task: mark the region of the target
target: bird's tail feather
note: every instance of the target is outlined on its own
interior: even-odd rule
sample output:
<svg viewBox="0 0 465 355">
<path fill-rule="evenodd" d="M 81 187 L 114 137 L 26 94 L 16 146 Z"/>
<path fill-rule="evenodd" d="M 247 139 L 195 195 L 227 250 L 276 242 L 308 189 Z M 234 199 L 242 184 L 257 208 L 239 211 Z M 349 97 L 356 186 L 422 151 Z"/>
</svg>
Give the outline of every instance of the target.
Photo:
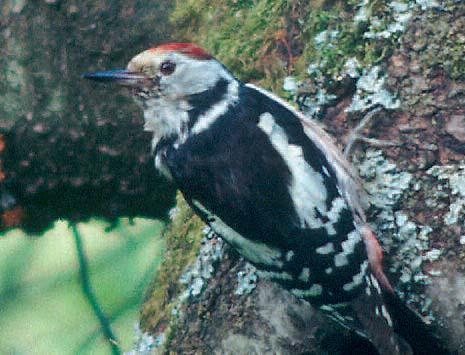
<svg viewBox="0 0 465 355">
<path fill-rule="evenodd" d="M 351 302 L 357 318 L 361 324 L 367 337 L 373 344 L 381 355 L 408 355 L 412 354 L 412 350 L 407 342 L 395 332 L 394 323 L 383 296 L 383 291 L 376 277 L 370 271 L 366 276 L 366 289 L 355 299 Z"/>
<path fill-rule="evenodd" d="M 453 352 L 448 351 L 444 343 L 439 338 L 434 335 L 430 326 L 424 322 L 422 318 L 395 294 L 387 291 L 384 295 L 385 302 L 393 321 L 395 332 L 404 339 L 405 339 L 412 348 L 413 354 L 418 355 L 430 354 L 439 355 L 449 355 Z"/>
<path fill-rule="evenodd" d="M 383 256 L 382 249 L 374 233 L 369 226 L 365 224 L 360 224 L 359 229 L 364 239 L 370 264 L 373 275 L 381 289 L 382 293 L 382 301 L 391 319 L 395 333 L 398 335 L 399 344 L 404 343 L 401 339 L 403 339 L 410 345 L 412 352 L 416 355 L 433 354 L 437 355 L 450 354 L 440 340 L 434 336 L 430 328 L 417 313 L 407 306 L 397 295 L 383 271 Z"/>
</svg>

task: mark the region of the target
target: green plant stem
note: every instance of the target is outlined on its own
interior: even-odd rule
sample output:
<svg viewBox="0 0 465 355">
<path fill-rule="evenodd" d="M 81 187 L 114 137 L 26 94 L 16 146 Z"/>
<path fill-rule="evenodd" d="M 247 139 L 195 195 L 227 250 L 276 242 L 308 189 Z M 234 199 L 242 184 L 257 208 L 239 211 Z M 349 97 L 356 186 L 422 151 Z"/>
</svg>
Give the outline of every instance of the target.
<svg viewBox="0 0 465 355">
<path fill-rule="evenodd" d="M 72 224 L 71 228 L 74 236 L 79 264 L 79 268 L 81 280 L 82 290 L 99 322 L 104 335 L 110 345 L 112 354 L 115 355 L 120 355 L 121 353 L 116 336 L 114 335 L 109 321 L 98 302 L 90 282 L 89 268 L 81 236 L 76 224 Z"/>
</svg>

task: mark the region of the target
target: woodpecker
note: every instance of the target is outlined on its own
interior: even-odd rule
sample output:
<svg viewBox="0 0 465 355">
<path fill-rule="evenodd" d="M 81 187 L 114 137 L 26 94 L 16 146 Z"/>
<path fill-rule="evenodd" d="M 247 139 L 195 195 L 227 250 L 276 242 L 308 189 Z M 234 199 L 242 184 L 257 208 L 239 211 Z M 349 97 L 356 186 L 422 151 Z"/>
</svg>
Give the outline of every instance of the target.
<svg viewBox="0 0 465 355">
<path fill-rule="evenodd" d="M 352 168 L 325 131 L 290 105 L 266 90 L 240 81 L 221 63 L 200 47 L 189 43 L 168 43 L 149 49 L 135 56 L 125 69 L 87 73 L 82 77 L 102 82 L 110 82 L 129 87 L 143 110 L 145 129 L 153 133 L 152 145 L 156 168 L 177 186 L 196 213 L 218 234 L 259 270 L 259 275 L 277 283 L 298 297 L 304 299 L 343 326 L 368 339 L 381 354 L 441 353 L 422 320 L 397 297 L 382 268 L 382 251 L 374 233 L 367 224 L 363 208 L 363 191 Z"/>
</svg>

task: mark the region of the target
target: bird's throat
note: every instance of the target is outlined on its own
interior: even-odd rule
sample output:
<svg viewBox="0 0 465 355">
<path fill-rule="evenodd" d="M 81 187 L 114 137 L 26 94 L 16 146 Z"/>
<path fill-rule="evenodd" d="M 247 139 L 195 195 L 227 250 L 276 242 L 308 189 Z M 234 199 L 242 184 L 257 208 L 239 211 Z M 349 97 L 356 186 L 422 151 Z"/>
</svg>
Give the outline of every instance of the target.
<svg viewBox="0 0 465 355">
<path fill-rule="evenodd" d="M 184 141 L 187 137 L 189 116 L 188 112 L 191 108 L 188 102 L 183 100 L 169 100 L 162 97 L 148 99 L 144 103 L 144 121 L 145 119 L 144 129 L 153 133 L 152 144 L 154 148 L 163 137 L 176 137 L 176 141 L 179 141 L 178 144 Z"/>
</svg>

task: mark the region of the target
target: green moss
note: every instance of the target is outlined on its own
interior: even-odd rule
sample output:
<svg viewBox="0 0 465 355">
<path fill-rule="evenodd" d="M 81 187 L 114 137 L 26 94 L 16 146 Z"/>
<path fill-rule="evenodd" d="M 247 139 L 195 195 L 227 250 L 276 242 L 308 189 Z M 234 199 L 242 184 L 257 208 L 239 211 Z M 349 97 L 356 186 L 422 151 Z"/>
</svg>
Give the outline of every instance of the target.
<svg viewBox="0 0 465 355">
<path fill-rule="evenodd" d="M 392 53 L 398 39 L 396 33 L 388 38 L 363 38 L 371 25 L 366 21 L 353 21 L 360 1 L 311 1 L 295 0 L 291 1 L 255 0 L 190 0 L 177 2 L 172 18 L 175 26 L 187 40 L 192 40 L 207 48 L 244 81 L 254 81 L 283 95 L 281 90 L 283 78 L 287 75 L 295 75 L 305 80 L 308 64 L 315 63 L 326 77 L 335 81 L 339 79 L 348 58 L 356 57 L 363 66 L 371 66 L 381 62 Z M 376 31 L 383 31 L 393 20 L 392 11 L 385 1 L 372 0 L 366 9 L 369 16 L 377 18 Z M 315 36 L 324 31 L 335 34 L 335 38 L 320 45 L 315 43 Z"/>
<path fill-rule="evenodd" d="M 226 0 L 213 1 L 209 0 L 189 0 L 187 1 L 178 1 L 172 19 L 177 28 L 184 32 L 185 37 L 198 43 L 205 47 L 222 61 L 229 68 L 242 79 L 246 81 L 260 81 L 269 87 L 273 87 L 278 78 L 282 78 L 286 72 L 286 64 L 283 58 L 291 54 L 286 52 L 286 28 L 288 15 L 292 10 L 293 3 L 298 1 L 272 0 L 240 0 L 236 1 Z"/>
<path fill-rule="evenodd" d="M 142 310 L 141 321 L 141 328 L 153 334 L 163 331 L 172 326 L 171 322 L 172 312 L 177 303 L 179 294 L 184 290 L 184 286 L 180 284 L 179 280 L 181 276 L 185 271 L 186 267 L 194 261 L 199 251 L 202 234 L 202 230 L 205 225 L 191 210 L 180 194 L 178 194 L 177 201 L 178 212 L 172 223 L 163 235 L 166 240 L 166 251 L 164 256 L 164 260 L 158 272 Z"/>
<path fill-rule="evenodd" d="M 435 21 L 431 24 L 425 24 L 426 29 L 434 35 L 428 37 L 428 42 L 417 44 L 418 49 L 422 49 L 421 53 L 421 60 L 423 64 L 433 68 L 436 67 L 443 70 L 454 80 L 465 78 L 465 37 L 463 30 L 465 23 L 465 18 L 459 16 L 454 22 L 446 17 L 440 17 L 437 15 L 432 15 L 430 20 Z M 456 9 L 451 7 L 451 13 L 453 11 Z M 426 41 L 424 38 L 419 41 Z M 422 44 L 426 48 L 422 48 Z"/>
<path fill-rule="evenodd" d="M 305 37 L 306 46 L 300 61 L 300 72 L 306 64 L 315 63 L 328 79 L 335 81 L 339 80 L 344 69 L 345 64 L 349 58 L 356 58 L 360 63 L 362 67 L 370 67 L 382 62 L 391 55 L 398 42 L 399 33 L 394 33 L 386 37 L 367 38 L 367 34 L 371 31 L 379 33 L 387 29 L 389 24 L 395 22 L 392 15 L 393 10 L 387 6 L 387 2 L 373 0 L 366 8 L 368 19 L 358 21 L 354 19 L 359 1 L 348 1 L 320 12 L 311 14 L 312 16 L 306 20 Z M 333 40 L 328 40 L 319 45 L 314 41 L 315 36 L 323 31 L 335 34 Z M 376 26 L 369 22 L 375 18 Z"/>
</svg>

